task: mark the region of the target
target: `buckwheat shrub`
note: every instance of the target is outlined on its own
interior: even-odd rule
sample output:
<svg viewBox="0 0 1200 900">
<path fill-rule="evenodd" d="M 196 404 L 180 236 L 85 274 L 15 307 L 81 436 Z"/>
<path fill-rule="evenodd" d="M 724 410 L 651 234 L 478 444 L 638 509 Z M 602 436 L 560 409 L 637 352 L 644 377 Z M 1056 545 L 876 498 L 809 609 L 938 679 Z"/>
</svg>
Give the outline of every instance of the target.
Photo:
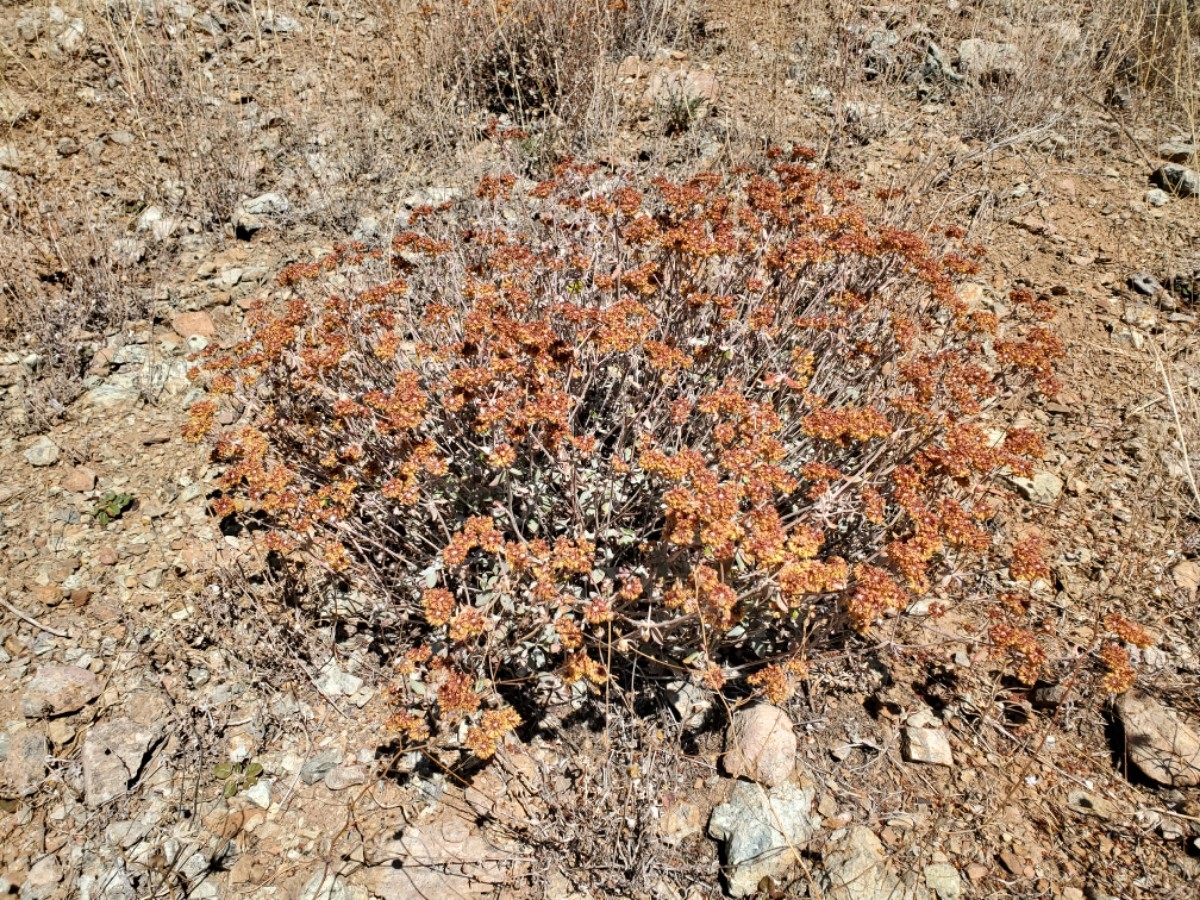
<svg viewBox="0 0 1200 900">
<path fill-rule="evenodd" d="M 776 701 L 786 698 L 810 651 L 840 632 L 861 631 L 940 584 L 978 587 L 985 572 L 1008 565 L 1012 579 L 1036 579 L 1044 569 L 1035 546 L 1004 541 L 987 497 L 996 472 L 1028 473 L 1041 442 L 1027 430 L 986 430 L 979 416 L 1001 399 L 1054 388 L 1050 364 L 1062 351 L 1058 339 L 1037 321 L 1001 326 L 992 314 L 965 306 L 955 281 L 976 271 L 981 248 L 965 246 L 959 231 L 925 235 L 877 224 L 852 200 L 858 185 L 805 164 L 812 153 L 799 147 L 756 168 L 647 185 L 584 163 L 562 163 L 549 181 L 519 187 L 513 175 L 488 176 L 467 204 L 422 209 L 386 251 L 345 244 L 319 262 L 291 264 L 279 279 L 292 298 L 256 313 L 246 341 L 208 356 L 197 373 L 212 395 L 193 408 L 188 436 L 209 441 L 224 470 L 216 513 L 250 522 L 278 558 L 308 559 L 373 599 L 401 646 L 395 727 L 420 741 L 449 726 L 482 758 L 519 722 L 503 691 L 536 676 L 583 687 L 605 685 L 615 672 L 653 663 L 715 689 L 736 680 Z M 1035 667 L 1038 645 L 998 600 L 999 647 Z M 221 403 L 244 405 L 243 425 L 223 429 L 214 423 Z"/>
</svg>

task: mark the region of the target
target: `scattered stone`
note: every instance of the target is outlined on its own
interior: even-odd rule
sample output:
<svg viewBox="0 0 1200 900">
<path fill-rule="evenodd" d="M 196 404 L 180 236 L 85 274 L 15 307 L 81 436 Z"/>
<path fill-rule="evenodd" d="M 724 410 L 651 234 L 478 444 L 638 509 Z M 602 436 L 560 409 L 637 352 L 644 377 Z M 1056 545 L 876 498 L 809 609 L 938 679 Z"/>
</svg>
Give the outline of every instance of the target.
<svg viewBox="0 0 1200 900">
<path fill-rule="evenodd" d="M 972 882 L 977 884 L 989 875 L 989 870 L 987 866 L 978 862 L 972 862 L 967 866 L 966 871 Z"/>
<path fill-rule="evenodd" d="M 119 375 L 85 392 L 80 401 L 82 405 L 106 409 L 111 409 L 116 407 L 136 403 L 141 397 L 141 392 L 132 378 Z"/>
<path fill-rule="evenodd" d="M 1011 850 L 1004 850 L 996 855 L 1000 862 L 1009 873 L 1019 877 L 1025 875 L 1026 862 L 1019 856 Z"/>
<path fill-rule="evenodd" d="M 1143 199 L 1149 205 L 1156 208 L 1160 208 L 1166 205 L 1170 202 L 1170 195 L 1158 188 L 1153 188 L 1145 192 Z"/>
<path fill-rule="evenodd" d="M 62 482 L 62 488 L 67 491 L 82 493 L 94 490 L 98 474 L 93 470 L 84 466 L 78 466 L 70 471 L 64 478 Z"/>
<path fill-rule="evenodd" d="M 315 682 L 318 689 L 325 695 L 331 697 L 349 696 L 355 694 L 364 684 L 363 679 L 346 672 L 339 667 L 335 658 L 331 657 L 319 672 Z"/>
<path fill-rule="evenodd" d="M 958 48 L 960 63 L 965 75 L 979 79 L 991 79 L 1016 75 L 1022 63 L 1022 55 L 1014 44 L 989 41 L 975 38 L 960 41 Z"/>
<path fill-rule="evenodd" d="M 1153 173 L 1152 182 L 1163 190 L 1181 197 L 1191 197 L 1200 195 L 1200 173 L 1181 165 L 1173 163 L 1167 163 Z"/>
<path fill-rule="evenodd" d="M 254 216 L 284 214 L 290 210 L 290 203 L 284 195 L 279 193 L 266 193 L 245 201 L 241 204 L 241 208 L 247 213 Z"/>
<path fill-rule="evenodd" d="M 208 313 L 202 311 L 181 313 L 172 318 L 171 327 L 180 337 L 187 339 L 194 335 L 198 335 L 208 338 L 215 336 L 215 326 Z"/>
<path fill-rule="evenodd" d="M 826 854 L 821 879 L 825 900 L 911 900 L 912 893 L 887 866 L 882 844 L 869 827 L 855 826 L 833 851 Z"/>
<path fill-rule="evenodd" d="M 11 787 L 20 796 L 29 796 L 37 790 L 45 776 L 48 751 L 46 738 L 40 730 L 28 729 L 11 734 L 9 738 L 9 748 L 5 765 L 5 776 Z"/>
<path fill-rule="evenodd" d="M 1035 709 L 1048 710 L 1057 708 L 1067 695 L 1066 685 L 1055 684 L 1053 685 L 1042 685 L 1035 688 L 1032 695 L 1032 704 Z"/>
<path fill-rule="evenodd" d="M 689 729 L 698 728 L 703 724 L 712 706 L 712 699 L 709 692 L 687 680 L 677 679 L 667 684 L 666 689 L 668 703 L 676 712 L 683 727 Z"/>
<path fill-rule="evenodd" d="M 813 788 L 800 789 L 790 782 L 785 782 L 767 791 L 759 785 L 740 780 L 735 785 L 728 801 L 713 810 L 708 829 L 709 836 L 726 843 L 726 875 L 729 893 L 736 897 L 753 895 L 764 877 L 782 877 L 795 863 L 795 850 L 803 847 L 820 828 L 820 819 L 812 813 Z"/>
<path fill-rule="evenodd" d="M 308 759 L 301 768 L 300 776 L 304 784 L 311 785 L 323 779 L 331 770 L 340 765 L 343 759 L 342 751 L 335 749 L 328 749 Z"/>
<path fill-rule="evenodd" d="M 1096 795 L 1080 790 L 1073 790 L 1068 793 L 1067 805 L 1069 809 L 1081 815 L 1094 817 L 1105 820 L 1113 819 L 1116 814 L 1114 807 L 1105 799 Z"/>
<path fill-rule="evenodd" d="M 919 726 L 909 726 L 904 729 L 903 751 L 905 759 L 911 762 L 930 764 L 950 767 L 954 765 L 952 751 L 944 729 Z"/>
<path fill-rule="evenodd" d="M 75 737 L 76 731 L 68 722 L 62 719 L 53 719 L 47 725 L 47 736 L 54 747 L 63 747 L 70 743 Z"/>
<path fill-rule="evenodd" d="M 1142 272 L 1129 277 L 1129 286 L 1138 293 L 1151 297 L 1155 296 L 1164 290 L 1163 286 L 1151 274 Z"/>
<path fill-rule="evenodd" d="M 262 17 L 261 23 L 263 32 L 281 35 L 296 33 L 303 31 L 301 24 L 294 17 L 277 13 L 269 14 Z"/>
<path fill-rule="evenodd" d="M 658 825 L 659 837 L 666 846 L 674 847 L 693 835 L 701 833 L 703 825 L 700 808 L 687 800 L 679 800 L 668 807 Z"/>
<path fill-rule="evenodd" d="M 24 451 L 24 458 L 33 467 L 45 467 L 53 465 L 58 461 L 60 454 L 59 448 L 48 436 L 42 435 Z"/>
<path fill-rule="evenodd" d="M 160 737 L 159 730 L 146 725 L 140 725 L 128 719 L 120 718 L 92 726 L 87 733 L 81 753 L 86 804 L 93 809 L 127 792 L 136 782 L 142 771 L 147 756 Z"/>
<path fill-rule="evenodd" d="M 64 872 L 55 854 L 48 854 L 40 859 L 30 868 L 20 892 L 20 900 L 42 900 L 55 893 L 57 885 L 63 880 Z"/>
<path fill-rule="evenodd" d="M 1140 305 L 1132 305 L 1125 309 L 1122 318 L 1125 323 L 1146 331 L 1154 329 L 1157 323 L 1157 317 L 1154 310 L 1148 306 L 1139 304 Z"/>
<path fill-rule="evenodd" d="M 267 781 L 259 780 L 249 788 L 243 792 L 245 797 L 256 806 L 262 809 L 269 809 L 271 802 L 271 794 L 270 785 Z"/>
<path fill-rule="evenodd" d="M 962 882 L 960 874 L 954 866 L 948 863 L 935 863 L 925 867 L 924 875 L 926 886 L 937 895 L 938 900 L 958 900 L 962 893 Z"/>
<path fill-rule="evenodd" d="M 39 667 L 21 700 L 23 713 L 28 718 L 63 715 L 75 712 L 100 695 L 102 688 L 100 680 L 88 670 L 70 665 L 51 665 Z"/>
<path fill-rule="evenodd" d="M 1200 737 L 1190 725 L 1179 720 L 1173 712 L 1165 708 L 1148 695 L 1132 689 L 1121 696 L 1116 705 L 1116 710 L 1125 732 L 1125 746 L 1128 759 L 1147 777 L 1161 784 L 1172 787 L 1192 787 L 1200 784 Z"/>
<path fill-rule="evenodd" d="M 1183 560 L 1172 568 L 1172 578 L 1177 587 L 1188 592 L 1190 598 L 1194 599 L 1200 587 L 1200 565 L 1192 560 Z"/>
<path fill-rule="evenodd" d="M 1169 162 L 1184 165 L 1189 165 L 1195 160 L 1197 153 L 1197 144 L 1181 141 L 1169 141 L 1159 146 L 1159 156 Z"/>
<path fill-rule="evenodd" d="M 1036 472 L 1032 479 L 1012 475 L 1008 480 L 1026 500 L 1044 505 L 1052 505 L 1061 494 L 1064 484 L 1059 477 L 1049 472 Z"/>
<path fill-rule="evenodd" d="M 407 196 L 401 201 L 402 205 L 410 209 L 422 206 L 439 206 L 461 199 L 463 195 L 460 189 L 451 187 L 433 186 L 421 189 Z"/>
<path fill-rule="evenodd" d="M 330 791 L 341 791 L 353 786 L 365 784 L 367 775 L 365 769 L 360 766 L 339 766 L 328 771 L 323 779 Z"/>
<path fill-rule="evenodd" d="M 759 703 L 735 712 L 726 731 L 725 740 L 724 766 L 729 775 L 736 778 L 743 777 L 773 787 L 785 781 L 791 776 L 795 763 L 797 739 L 786 712 L 770 704 Z"/>
</svg>

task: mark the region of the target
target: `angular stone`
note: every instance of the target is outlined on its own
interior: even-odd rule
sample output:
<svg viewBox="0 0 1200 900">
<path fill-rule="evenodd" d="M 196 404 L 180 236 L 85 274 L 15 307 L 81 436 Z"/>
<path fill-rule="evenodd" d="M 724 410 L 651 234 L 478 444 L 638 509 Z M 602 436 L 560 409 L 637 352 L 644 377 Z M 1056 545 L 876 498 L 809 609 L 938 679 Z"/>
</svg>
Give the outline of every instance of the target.
<svg viewBox="0 0 1200 900">
<path fill-rule="evenodd" d="M 341 763 L 343 758 L 342 751 L 335 749 L 328 749 L 308 759 L 304 764 L 300 773 L 301 779 L 305 785 L 311 785 L 323 779 L 330 771 Z"/>
<path fill-rule="evenodd" d="M 770 704 L 761 703 L 736 711 L 726 731 L 724 762 L 725 769 L 733 777 L 745 777 L 773 788 L 790 777 L 795 763 L 797 740 L 790 720 L 784 711 Z"/>
<path fill-rule="evenodd" d="M 825 899 L 830 900 L 911 900 L 913 893 L 888 867 L 882 845 L 871 829 L 864 826 L 852 827 L 845 839 L 825 856 L 821 884 Z"/>
<path fill-rule="evenodd" d="M 5 777 L 12 789 L 21 797 L 35 793 L 45 777 L 48 748 L 45 736 L 40 730 L 30 729 L 11 734 L 9 740 L 9 749 L 5 765 Z"/>
<path fill-rule="evenodd" d="M 198 335 L 208 338 L 215 336 L 215 326 L 208 313 L 202 311 L 179 313 L 172 320 L 172 329 L 183 338 L 186 339 L 194 335 Z"/>
<path fill-rule="evenodd" d="M 94 489 L 97 481 L 97 472 L 85 466 L 79 466 L 68 472 L 61 483 L 64 490 L 81 493 L 90 491 Z"/>
<path fill-rule="evenodd" d="M 1135 690 L 1127 691 L 1117 702 L 1116 710 L 1125 732 L 1125 746 L 1128 759 L 1149 778 L 1161 784 L 1172 787 L 1192 787 L 1200 784 L 1200 737 L 1194 729 L 1148 695 Z"/>
<path fill-rule="evenodd" d="M 81 754 L 86 805 L 94 808 L 127 792 L 136 782 L 142 771 L 147 755 L 162 733 L 152 726 L 140 725 L 128 719 L 119 718 L 93 726 L 85 738 Z"/>
<path fill-rule="evenodd" d="M 98 678 L 88 670 L 70 665 L 41 666 L 28 686 L 22 700 L 23 714 L 29 718 L 69 714 L 77 711 L 101 694 L 102 686 Z"/>
<path fill-rule="evenodd" d="M 341 791 L 353 786 L 364 784 L 366 780 L 366 770 L 360 766 L 339 766 L 326 773 L 324 780 L 327 787 L 332 791 Z"/>
<path fill-rule="evenodd" d="M 692 835 L 698 834 L 704 829 L 700 810 L 695 804 L 681 799 L 668 807 L 658 824 L 658 831 L 661 841 L 667 846 L 676 846 Z"/>
<path fill-rule="evenodd" d="M 948 863 L 935 863 L 925 867 L 924 874 L 926 886 L 937 895 L 938 900 L 959 900 L 962 893 L 962 880 L 960 874 L 954 866 Z"/>
<path fill-rule="evenodd" d="M 60 454 L 59 447 L 48 437 L 43 435 L 31 444 L 24 452 L 24 458 L 31 466 L 38 467 L 50 466 L 58 461 Z"/>
<path fill-rule="evenodd" d="M 1026 500 L 1044 505 L 1052 505 L 1060 495 L 1063 487 L 1063 481 L 1057 476 L 1049 472 L 1036 472 L 1032 479 L 1015 476 L 1010 477 L 1009 481 Z"/>
<path fill-rule="evenodd" d="M 1152 182 L 1163 190 L 1181 197 L 1191 197 L 1200 195 L 1200 173 L 1184 166 L 1174 163 L 1167 163 L 1154 172 L 1152 176 Z"/>
<path fill-rule="evenodd" d="M 290 208 L 290 204 L 286 197 L 279 193 L 266 193 L 245 201 L 241 204 L 241 208 L 251 216 L 274 215 L 286 213 Z"/>
<path fill-rule="evenodd" d="M 708 829 L 709 836 L 726 843 L 726 875 L 729 893 L 735 897 L 754 895 L 763 877 L 780 878 L 796 864 L 797 853 L 812 837 L 820 827 L 820 819 L 811 811 L 815 791 L 811 788 L 800 789 L 790 782 L 785 782 L 768 791 L 759 785 L 740 780 L 735 785 L 728 801 L 713 810 Z"/>
<path fill-rule="evenodd" d="M 64 874 L 62 867 L 54 854 L 48 854 L 37 861 L 30 869 L 20 892 L 21 900 L 42 900 L 54 894 L 59 883 L 63 880 Z"/>
<path fill-rule="evenodd" d="M 1159 146 L 1159 156 L 1163 159 L 1176 164 L 1188 165 L 1192 163 L 1197 155 L 1197 144 L 1180 141 L 1169 141 Z"/>
<path fill-rule="evenodd" d="M 945 732 L 942 728 L 912 727 L 905 727 L 903 747 L 904 756 L 908 761 L 952 767 L 954 763 L 951 748 Z"/>
</svg>

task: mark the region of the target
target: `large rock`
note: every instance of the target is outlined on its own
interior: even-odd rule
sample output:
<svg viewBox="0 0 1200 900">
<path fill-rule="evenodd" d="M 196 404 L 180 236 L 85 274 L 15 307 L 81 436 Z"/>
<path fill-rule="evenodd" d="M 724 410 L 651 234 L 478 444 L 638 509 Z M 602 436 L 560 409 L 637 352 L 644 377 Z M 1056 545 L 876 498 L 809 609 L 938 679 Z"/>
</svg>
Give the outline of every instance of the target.
<svg viewBox="0 0 1200 900">
<path fill-rule="evenodd" d="M 1153 183 L 1164 190 L 1182 197 L 1191 197 L 1200 195 L 1200 173 L 1181 165 L 1173 163 L 1167 163 L 1154 172 L 1152 179 Z"/>
<path fill-rule="evenodd" d="M 797 741 L 790 719 L 784 711 L 770 704 L 761 703 L 736 711 L 726 731 L 724 761 L 726 771 L 733 777 L 745 777 L 771 787 L 781 784 L 791 776 L 795 761 Z"/>
<path fill-rule="evenodd" d="M 1161 784 L 1172 787 L 1192 787 L 1200 784 L 1200 737 L 1194 729 L 1148 695 L 1134 689 L 1123 694 L 1115 706 L 1125 733 L 1125 746 L 1128 759 L 1147 777 Z"/>
<path fill-rule="evenodd" d="M 81 753 L 86 804 L 90 807 L 97 807 L 125 793 L 135 784 L 143 769 L 150 751 L 160 738 L 162 732 L 152 725 L 142 725 L 125 718 L 119 718 L 93 726 L 88 733 Z"/>
<path fill-rule="evenodd" d="M 98 678 L 88 670 L 69 665 L 41 666 L 28 686 L 22 700 L 22 709 L 26 717 L 35 718 L 53 715 L 64 715 L 78 711 L 101 693 L 102 686 Z"/>
<path fill-rule="evenodd" d="M 872 831 L 864 826 L 854 826 L 842 842 L 825 856 L 821 884 L 825 900 L 912 900 L 913 892 L 901 882 L 888 866 L 881 843 Z"/>
<path fill-rule="evenodd" d="M 708 829 L 709 836 L 726 843 L 726 874 L 729 893 L 735 897 L 754 895 L 763 877 L 782 878 L 797 862 L 798 852 L 820 828 L 820 817 L 811 811 L 815 792 L 812 788 L 800 789 L 790 782 L 785 782 L 768 791 L 759 785 L 740 780 L 735 785 L 728 801 L 713 810 Z"/>
</svg>

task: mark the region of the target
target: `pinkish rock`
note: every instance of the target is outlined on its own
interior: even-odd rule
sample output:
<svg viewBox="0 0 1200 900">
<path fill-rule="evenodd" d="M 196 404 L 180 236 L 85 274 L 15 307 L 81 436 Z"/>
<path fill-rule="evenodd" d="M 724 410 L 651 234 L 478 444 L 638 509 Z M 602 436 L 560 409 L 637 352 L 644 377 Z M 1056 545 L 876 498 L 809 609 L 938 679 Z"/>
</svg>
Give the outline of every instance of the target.
<svg viewBox="0 0 1200 900">
<path fill-rule="evenodd" d="M 733 777 L 745 777 L 770 787 L 781 784 L 791 776 L 795 763 L 797 740 L 790 720 L 783 710 L 766 703 L 760 703 L 734 713 L 726 734 L 725 769 Z"/>
<path fill-rule="evenodd" d="M 171 323 L 174 331 L 185 339 L 194 335 L 199 335 L 209 339 L 215 335 L 215 326 L 209 314 L 203 311 L 182 313 L 175 316 Z"/>
<path fill-rule="evenodd" d="M 40 666 L 22 698 L 23 714 L 30 719 L 50 715 L 63 715 L 78 711 L 101 693 L 102 686 L 96 676 L 86 669 L 69 665 Z"/>
<path fill-rule="evenodd" d="M 95 488 L 98 473 L 85 466 L 80 466 L 71 470 L 63 479 L 62 488 L 67 491 L 78 492 L 88 492 Z"/>
</svg>

